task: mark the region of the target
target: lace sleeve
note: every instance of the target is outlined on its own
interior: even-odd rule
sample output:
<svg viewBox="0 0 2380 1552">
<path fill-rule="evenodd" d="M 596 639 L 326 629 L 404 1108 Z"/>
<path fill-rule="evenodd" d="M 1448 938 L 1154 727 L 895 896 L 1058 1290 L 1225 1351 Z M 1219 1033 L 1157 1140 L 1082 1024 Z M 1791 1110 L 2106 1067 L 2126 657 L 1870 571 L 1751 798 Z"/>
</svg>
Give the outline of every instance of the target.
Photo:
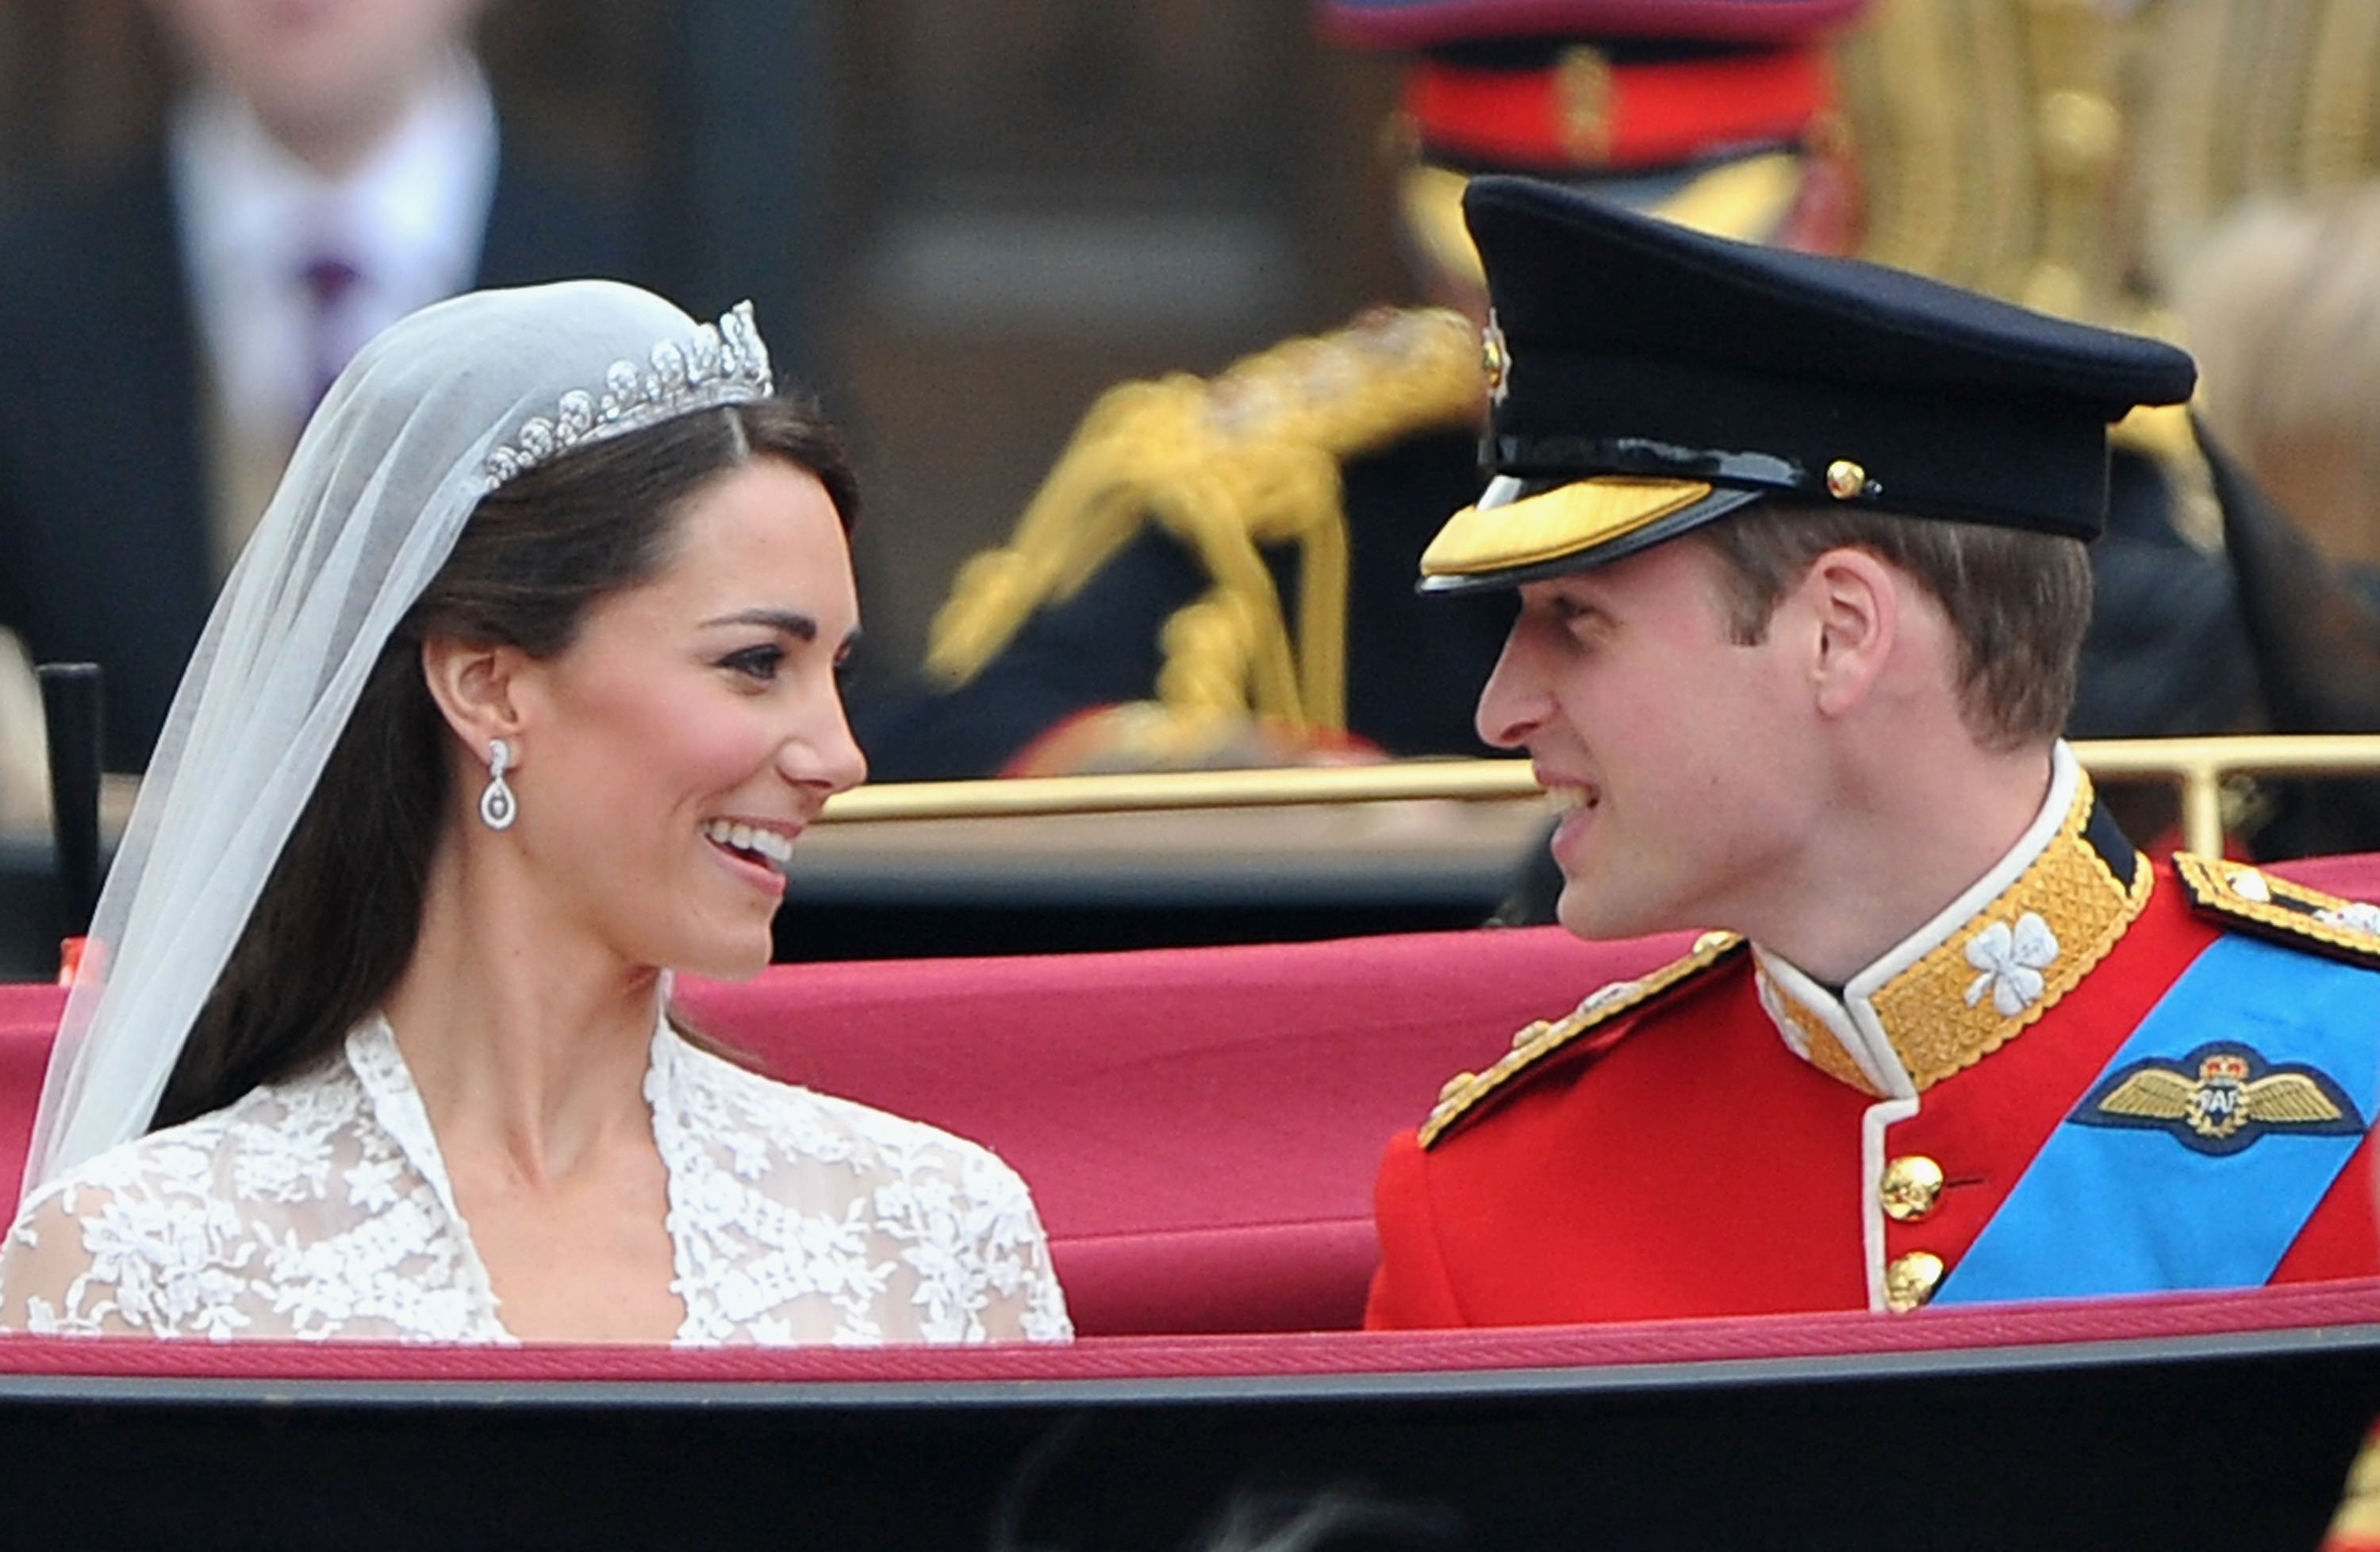
<svg viewBox="0 0 2380 1552">
<path fill-rule="evenodd" d="M 1024 1181 L 989 1150 L 942 1131 L 842 1098 L 782 1085 L 669 1039 L 658 1043 L 653 1085 L 656 1139 L 671 1172 L 672 1222 L 688 1317 L 682 1339 L 693 1342 L 975 1342 L 998 1340 L 1066 1340 L 1073 1334 L 1042 1226 Z"/>
<path fill-rule="evenodd" d="M 1061 1341 L 1072 1339 L 1072 1327 L 1051 1267 L 1047 1239 L 1028 1190 L 1014 1170 L 986 1149 L 919 1125 L 904 1136 L 879 1136 L 868 1158 L 864 1262 L 876 1267 L 878 1296 L 867 1320 L 875 1340 L 962 1342 L 1025 1340 Z"/>
<path fill-rule="evenodd" d="M 927 1192 L 880 1194 L 880 1231 L 909 1241 L 902 1255 L 918 1275 L 918 1299 L 931 1328 L 964 1340 L 1069 1340 L 1074 1333 L 1035 1205 L 1023 1180 L 993 1154 L 969 1146 L 955 1161 L 956 1198 L 945 1207 Z M 950 1332 L 951 1316 L 963 1313 L 958 1332 Z"/>
<path fill-rule="evenodd" d="M 136 1298 L 128 1310 L 120 1285 L 121 1264 L 103 1255 L 100 1246 L 104 1224 L 122 1216 L 116 1194 L 105 1189 L 68 1184 L 42 1193 L 28 1204 L 0 1248 L 0 1330 L 38 1334 L 86 1336 L 147 1334 L 152 1330 Z"/>
<path fill-rule="evenodd" d="M 1070 1316 L 1052 1267 L 1046 1237 L 1035 1213 L 1030 1242 L 1026 1250 L 1021 1285 L 1014 1293 L 995 1293 L 985 1311 L 984 1325 L 988 1340 L 1071 1341 L 1075 1334 Z M 1028 1199 L 1026 1209 L 1031 1215 L 1035 1212 Z"/>
</svg>

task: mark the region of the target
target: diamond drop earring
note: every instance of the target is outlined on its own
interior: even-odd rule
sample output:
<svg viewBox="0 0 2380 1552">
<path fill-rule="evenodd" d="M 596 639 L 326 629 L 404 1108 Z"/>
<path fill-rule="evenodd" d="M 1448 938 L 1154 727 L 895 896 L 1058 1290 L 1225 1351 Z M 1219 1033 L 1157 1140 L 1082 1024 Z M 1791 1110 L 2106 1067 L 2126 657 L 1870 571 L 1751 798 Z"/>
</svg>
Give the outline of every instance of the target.
<svg viewBox="0 0 2380 1552">
<path fill-rule="evenodd" d="M 517 817 L 517 806 L 514 794 L 504 777 L 512 764 L 512 750 L 504 739 L 494 739 L 491 741 L 488 757 L 490 779 L 480 799 L 479 811 L 483 823 L 491 830 L 500 831 L 509 828 Z"/>
</svg>

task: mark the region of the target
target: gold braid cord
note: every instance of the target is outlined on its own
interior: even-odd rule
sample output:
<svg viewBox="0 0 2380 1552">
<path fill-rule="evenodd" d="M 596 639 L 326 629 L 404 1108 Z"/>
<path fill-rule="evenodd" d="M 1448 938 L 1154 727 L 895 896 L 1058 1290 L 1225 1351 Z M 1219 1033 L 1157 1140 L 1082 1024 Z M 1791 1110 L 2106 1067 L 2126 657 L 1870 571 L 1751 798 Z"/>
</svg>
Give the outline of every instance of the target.
<svg viewBox="0 0 2380 1552">
<path fill-rule="evenodd" d="M 2121 150 L 2120 38 L 2098 0 L 1883 0 L 1865 27 L 1845 39 L 1838 51 L 1846 110 L 1860 153 L 1864 211 L 1864 257 L 2070 316 L 2104 314 L 2116 291 L 2117 260 L 2106 236 L 2104 212 Z"/>
<path fill-rule="evenodd" d="M 2349 187 L 2380 173 L 2380 0 L 2160 0 L 2143 13 L 2134 69 L 2143 103 L 2124 215 L 2138 234 L 2134 264 L 2155 286 L 2170 286 L 2215 224 L 2244 201 Z"/>
<path fill-rule="evenodd" d="M 2169 337 L 2177 332 L 2165 296 L 2216 224 L 2244 200 L 2349 186 L 2380 172 L 2380 0 L 2147 0 L 2121 6 L 2096 0 L 1883 0 L 1836 49 L 1845 112 L 1858 151 L 1864 208 L 1861 256 L 2070 317 Z M 2118 444 L 2153 458 L 2164 473 L 2175 528 L 2202 551 L 2220 548 L 2220 515 L 2204 459 L 2181 409 L 2138 411 L 2117 430 Z"/>
<path fill-rule="evenodd" d="M 1838 56 L 1844 108 L 1858 152 L 1864 208 L 1862 257 L 2005 297 L 2017 289 L 2034 245 L 2037 182 L 2017 0 L 1883 0 L 1862 29 L 1842 40 Z"/>
<path fill-rule="evenodd" d="M 2380 0 L 1882 0 L 1836 50 L 1846 118 L 1858 149 L 1864 211 L 1861 256 L 2076 318 L 2163 333 L 2162 296 L 2213 225 L 2245 200 L 2349 186 L 2380 172 Z"/>
<path fill-rule="evenodd" d="M 927 672 L 946 687 L 965 685 L 1001 652 L 1038 609 L 1070 599 L 1147 524 L 1172 536 L 1196 556 L 1213 585 L 1163 624 L 1157 697 L 1169 714 L 1205 728 L 1253 714 L 1318 733 L 1343 732 L 1349 540 L 1339 478 L 1341 463 L 1419 431 L 1469 425 L 1481 416 L 1486 393 L 1476 329 L 1458 314 L 1441 309 L 1379 310 L 1329 336 L 1295 339 L 1243 360 L 1211 382 L 1184 374 L 1116 387 L 1096 404 L 1023 515 L 1009 543 L 967 561 L 930 629 Z M 1261 551 L 1288 542 L 1300 546 L 1300 588 L 1293 632 Z"/>
</svg>

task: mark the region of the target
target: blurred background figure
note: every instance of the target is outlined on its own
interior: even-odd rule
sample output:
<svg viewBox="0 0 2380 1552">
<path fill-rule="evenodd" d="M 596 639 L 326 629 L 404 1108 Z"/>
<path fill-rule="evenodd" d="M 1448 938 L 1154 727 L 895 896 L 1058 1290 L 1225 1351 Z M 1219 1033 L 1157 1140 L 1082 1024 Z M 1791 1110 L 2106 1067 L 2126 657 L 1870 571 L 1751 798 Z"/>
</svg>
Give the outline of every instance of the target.
<svg viewBox="0 0 2380 1552">
<path fill-rule="evenodd" d="M 2181 330 L 2208 380 L 2199 413 L 2217 440 L 2321 550 L 2380 586 L 2380 181 L 2245 205 L 2218 227 L 2183 274 L 2174 300 Z"/>
<path fill-rule="evenodd" d="M 2380 182 L 2248 204 L 2218 228 L 2183 276 L 2175 298 L 2181 326 L 2209 381 L 2198 407 L 2211 440 L 2227 533 L 2267 721 L 2277 732 L 2350 733 L 2380 730 Z M 2255 838 L 2260 851 L 2283 855 L 2380 848 L 2380 782 L 2266 782 L 2269 816 Z"/>
<path fill-rule="evenodd" d="M 140 768 L 215 589 L 268 499 L 310 409 L 354 349 L 399 316 L 469 287 L 634 270 L 625 216 L 506 154 L 491 91 L 469 44 L 480 0 L 155 0 L 183 81 L 160 132 L 118 173 L 26 196 L 0 216 L 0 331 L 20 363 L 15 393 L 0 424 L 0 623 L 18 632 L 36 660 L 89 659 L 104 668 L 108 767 Z"/>
<path fill-rule="evenodd" d="M 750 297 L 789 380 L 822 382 L 811 301 L 831 273 L 819 234 L 831 93 L 820 7 L 733 0 L 0 0 L 0 333 L 12 370 L 0 415 L 0 631 L 22 637 L 19 653 L 0 647 L 0 976 L 52 974 L 63 925 L 49 877 L 44 758 L 35 691 L 13 661 L 88 659 L 103 667 L 108 770 L 140 771 L 231 551 L 256 515 L 322 381 L 380 322 L 452 290 L 562 275 L 605 273 L 640 281 L 706 317 Z"/>
<path fill-rule="evenodd" d="M 1093 407 L 1005 544 L 969 560 L 934 621 L 926 656 L 927 694 L 863 711 L 862 732 L 880 780 L 1486 752 L 1472 728 L 1472 704 L 1500 646 L 1509 612 L 1502 600 L 1420 600 L 1412 590 L 1419 553 L 1443 516 L 1475 496 L 1485 380 L 1476 346 L 1485 292 L 1458 205 L 1470 175 L 1513 170 L 1590 188 L 1603 197 L 1736 237 L 1840 251 L 1851 239 L 1855 200 L 1824 43 L 1865 0 L 1798 0 L 1753 7 L 1704 0 L 1575 0 L 1518 8 L 1474 0 L 1338 0 L 1319 11 L 1326 32 L 1347 44 L 1400 51 L 1410 62 L 1393 121 L 1399 243 L 1433 309 L 1376 309 L 1337 333 L 1275 346 L 1209 381 L 1182 374 L 1113 389 Z"/>
</svg>

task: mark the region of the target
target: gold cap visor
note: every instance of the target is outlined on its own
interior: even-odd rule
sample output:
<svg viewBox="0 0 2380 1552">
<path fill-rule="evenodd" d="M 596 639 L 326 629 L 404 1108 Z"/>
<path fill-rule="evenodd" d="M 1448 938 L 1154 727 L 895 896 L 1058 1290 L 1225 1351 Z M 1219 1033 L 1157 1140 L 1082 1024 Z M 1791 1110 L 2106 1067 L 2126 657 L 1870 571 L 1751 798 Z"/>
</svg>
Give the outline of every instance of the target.
<svg viewBox="0 0 2380 1552">
<path fill-rule="evenodd" d="M 1599 565 L 1643 550 L 1758 499 L 1762 491 L 1718 488 L 1704 482 L 1627 476 L 1597 476 L 1527 494 L 1525 485 L 1507 476 L 1495 479 L 1477 503 L 1455 513 L 1441 528 L 1421 557 L 1420 592 L 1454 593 L 1499 588 Z"/>
</svg>

